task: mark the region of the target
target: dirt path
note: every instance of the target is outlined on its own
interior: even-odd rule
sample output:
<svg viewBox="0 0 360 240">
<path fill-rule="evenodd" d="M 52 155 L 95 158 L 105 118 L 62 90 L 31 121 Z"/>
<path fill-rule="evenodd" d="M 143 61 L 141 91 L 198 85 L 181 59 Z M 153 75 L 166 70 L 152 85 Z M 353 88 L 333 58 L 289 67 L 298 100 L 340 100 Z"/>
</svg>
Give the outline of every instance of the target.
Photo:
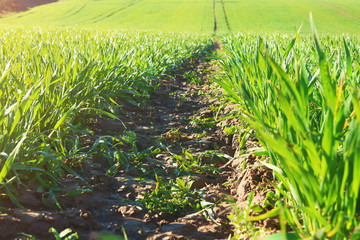
<svg viewBox="0 0 360 240">
<path fill-rule="evenodd" d="M 129 239 L 227 239 L 234 229 L 229 223 L 228 216 L 233 210 L 226 199 L 231 194 L 240 206 L 244 206 L 251 191 L 255 192 L 253 203 L 261 205 L 271 187 L 265 178 L 272 179 L 270 171 L 256 164 L 257 157 L 250 155 L 251 151 L 244 154 L 239 153 L 257 145 L 257 140 L 251 136 L 239 149 L 239 133 L 234 132 L 225 134 L 223 128 L 242 125 L 236 118 L 220 118 L 236 110 L 236 106 L 223 102 L 221 89 L 211 84 L 213 78 L 220 74 L 220 68 L 214 61 L 192 60 L 182 68 L 173 73 L 171 77 L 162 80 L 160 87 L 155 95 L 151 96 L 144 108 L 125 103 L 119 114 L 123 124 L 116 120 L 96 118 L 90 126 L 95 133 L 91 139 L 83 140 L 92 144 L 96 143 L 100 151 L 90 159 L 85 159 L 75 171 L 80 174 L 68 174 L 61 180 L 58 188 L 50 191 L 43 191 L 34 183 L 24 183 L 22 188 L 15 190 L 16 197 L 24 209 L 16 207 L 5 194 L 0 196 L 0 239 L 21 239 L 19 233 L 29 234 L 39 239 L 53 239 L 54 235 L 48 232 L 52 227 L 60 231 L 68 228 L 77 233 L 81 239 L 103 239 L 102 234 L 107 233 L 122 237 L 125 233 Z M 279 225 L 275 222 L 258 224 L 277 230 Z M 245 239 L 253 233 L 247 229 L 242 229 Z"/>
<path fill-rule="evenodd" d="M 183 69 L 178 69 L 172 78 L 164 79 L 157 94 L 151 97 L 144 109 L 130 104 L 124 104 L 121 118 L 127 128 L 126 130 L 121 123 L 107 119 L 97 119 L 92 127 L 98 136 L 108 135 L 115 137 L 121 132 L 135 137 L 134 144 L 126 144 L 115 151 L 126 153 L 131 151 L 133 156 L 127 158 L 128 163 L 119 164 L 117 168 L 109 174 L 110 165 L 104 156 L 95 156 L 82 164 L 82 168 L 76 170 L 80 175 L 69 174 L 59 182 L 64 186 L 51 193 L 39 193 L 37 185 L 26 184 L 27 188 L 18 189 L 18 199 L 25 209 L 16 208 L 5 195 L 0 198 L 0 206 L 10 209 L 0 214 L 0 239 L 18 239 L 18 233 L 24 232 L 40 239 L 50 239 L 54 235 L 47 232 L 52 226 L 59 231 L 69 228 L 78 233 L 81 239 L 99 239 L 99 233 L 103 231 L 122 236 L 124 231 L 130 239 L 226 239 L 232 231 L 226 216 L 232 211 L 223 199 L 231 190 L 223 185 L 230 176 L 230 171 L 221 171 L 220 167 L 225 164 L 229 157 L 223 157 L 221 152 L 234 153 L 231 142 L 222 142 L 218 133 L 219 129 L 214 120 L 214 116 L 218 101 L 210 87 L 209 80 L 219 69 L 210 62 L 200 62 L 196 60 Z M 205 204 L 202 211 L 187 204 L 175 202 L 176 198 L 194 205 Z M 103 143 L 112 141 L 108 138 L 103 138 Z M 181 188 L 178 178 L 186 185 Z M 62 210 L 54 209 L 58 203 Z M 150 148 L 157 150 L 151 154 Z M 159 194 L 155 196 L 155 188 Z M 164 201 L 162 206 L 158 201 Z M 174 190 L 174 186 L 179 188 Z"/>
</svg>

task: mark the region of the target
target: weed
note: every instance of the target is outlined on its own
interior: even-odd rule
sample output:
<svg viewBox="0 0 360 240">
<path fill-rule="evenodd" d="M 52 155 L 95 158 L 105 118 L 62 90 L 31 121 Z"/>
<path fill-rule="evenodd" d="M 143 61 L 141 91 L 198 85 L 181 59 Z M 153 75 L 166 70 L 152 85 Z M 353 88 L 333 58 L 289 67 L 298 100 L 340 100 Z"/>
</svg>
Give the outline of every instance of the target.
<svg viewBox="0 0 360 240">
<path fill-rule="evenodd" d="M 199 77 L 197 72 L 191 71 L 187 71 L 189 72 L 185 72 L 184 76 L 187 81 L 194 85 L 203 85 L 204 83 L 204 81 Z"/>
<path fill-rule="evenodd" d="M 191 140 L 192 138 L 186 134 L 181 131 L 180 128 L 182 127 L 180 127 L 176 129 L 172 128 L 170 131 L 165 134 L 164 134 L 163 138 L 170 141 L 174 143 L 181 141 Z"/>
<path fill-rule="evenodd" d="M 186 182 L 181 178 L 176 178 L 175 182 L 173 179 L 167 180 L 155 174 L 156 180 L 156 186 L 154 190 L 150 193 L 145 192 L 143 199 L 138 200 L 149 210 L 150 213 L 154 213 L 160 211 L 164 212 L 179 213 L 189 208 L 196 210 L 200 210 L 201 206 L 200 202 L 201 197 L 199 193 L 195 190 L 190 190 L 193 183 L 189 178 Z"/>
<path fill-rule="evenodd" d="M 78 234 L 75 232 L 74 234 L 73 231 L 69 228 L 68 228 L 64 230 L 59 233 L 55 228 L 50 228 L 49 231 L 51 233 L 53 233 L 55 239 L 58 240 L 72 240 L 79 239 Z M 29 234 L 23 233 L 20 234 L 27 237 L 30 239 L 34 240 L 38 240 L 37 238 Z"/>
<path fill-rule="evenodd" d="M 215 157 L 218 158 L 223 159 L 224 157 L 228 157 L 227 155 L 218 153 L 219 152 L 214 151 L 210 151 L 203 153 L 202 153 L 197 156 L 192 155 L 189 151 L 188 151 L 184 149 L 182 151 L 182 155 L 175 154 L 170 152 L 173 157 L 176 161 L 177 165 L 177 168 L 175 172 L 178 176 L 182 173 L 198 172 L 203 173 L 217 173 L 221 172 L 221 170 L 213 166 L 212 162 Z M 209 159 L 208 163 L 204 164 L 203 160 L 206 158 Z"/>
<path fill-rule="evenodd" d="M 192 124 L 193 130 L 193 131 L 198 132 L 202 131 L 203 130 L 208 128 L 212 128 L 215 127 L 215 123 L 216 123 L 215 119 L 212 117 L 208 118 L 192 117 L 190 121 L 191 126 Z"/>
<path fill-rule="evenodd" d="M 247 200 L 247 206 L 243 208 L 239 208 L 233 201 L 230 202 L 233 202 L 233 209 L 235 210 L 235 214 L 232 214 L 228 215 L 228 219 L 230 220 L 230 224 L 234 226 L 235 229 L 233 235 L 228 238 L 231 239 L 249 239 L 247 238 L 255 239 L 259 236 L 263 234 L 265 232 L 264 229 L 254 226 L 254 225 L 250 220 L 250 213 L 253 207 L 252 203 L 254 195 L 254 191 L 251 191 Z"/>
</svg>

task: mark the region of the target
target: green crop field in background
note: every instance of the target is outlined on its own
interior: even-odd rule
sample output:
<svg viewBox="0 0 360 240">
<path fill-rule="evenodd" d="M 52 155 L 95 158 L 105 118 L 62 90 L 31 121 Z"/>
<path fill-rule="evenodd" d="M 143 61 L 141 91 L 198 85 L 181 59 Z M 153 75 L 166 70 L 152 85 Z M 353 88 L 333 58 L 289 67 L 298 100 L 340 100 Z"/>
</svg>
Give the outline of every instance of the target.
<svg viewBox="0 0 360 240">
<path fill-rule="evenodd" d="M 353 0 L 300 0 L 209 0 L 99 0 L 66 0 L 33 8 L 28 11 L 4 17 L 0 21 L 0 23 L 13 23 L 68 26 L 69 25 L 77 25 L 89 27 L 94 26 L 99 27 L 159 31 L 214 33 L 216 18 L 217 33 L 221 34 L 229 32 L 229 28 L 233 32 L 262 33 L 292 33 L 303 24 L 303 34 L 310 32 L 308 17 L 310 12 L 312 12 L 320 34 L 338 34 L 343 33 L 358 34 L 360 30 L 360 2 Z"/>
<path fill-rule="evenodd" d="M 348 0 L 341 1 L 337 0 L 327 0 L 323 1 L 315 0 L 271 0 L 224 0 L 225 9 L 228 17 L 231 30 L 235 32 L 260 33 L 294 33 L 294 30 L 299 28 L 303 23 L 303 33 L 310 33 L 309 17 L 309 13 L 312 12 L 319 32 L 324 34 L 329 33 L 333 33 L 337 34 L 342 33 L 358 34 L 360 31 L 360 2 Z"/>
<path fill-rule="evenodd" d="M 77 25 L 107 27 L 119 27 L 123 29 L 151 30 L 162 31 L 200 32 L 211 33 L 214 29 L 213 4 L 212 0 L 172 0 L 168 1 L 160 0 L 103 0 L 99 1 L 89 0 L 67 0 L 51 4 L 44 5 L 34 8 L 29 11 L 10 16 L 2 20 L 3 23 L 15 23 L 38 24 L 52 25 L 52 24 L 64 26 L 69 25 Z"/>
</svg>

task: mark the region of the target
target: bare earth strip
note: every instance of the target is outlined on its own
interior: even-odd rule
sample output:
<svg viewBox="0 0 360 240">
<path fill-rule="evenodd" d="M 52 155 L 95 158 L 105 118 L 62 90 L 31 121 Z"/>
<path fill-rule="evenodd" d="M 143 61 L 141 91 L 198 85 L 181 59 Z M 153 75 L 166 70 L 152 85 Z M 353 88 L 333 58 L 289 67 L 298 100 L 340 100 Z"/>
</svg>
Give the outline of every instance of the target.
<svg viewBox="0 0 360 240">
<path fill-rule="evenodd" d="M 360 21 L 360 19 L 350 14 L 335 7 L 326 3 L 320 3 L 323 5 L 333 9 L 342 14 L 346 16 L 356 20 L 359 21 Z"/>
<path fill-rule="evenodd" d="M 17 12 L 29 10 L 27 9 L 34 7 L 40 5 L 46 4 L 58 1 L 56 0 L 0 0 L 0 15 L 5 14 L 13 12 Z"/>
<path fill-rule="evenodd" d="M 109 173 L 109 164 L 102 154 L 84 160 L 76 170 L 80 175 L 69 174 L 58 180 L 64 186 L 51 194 L 38 192 L 39 187 L 31 182 L 18 189 L 17 199 L 24 208 L 15 207 L 6 194 L 0 195 L 0 239 L 21 239 L 19 233 L 23 232 L 32 235 L 38 239 L 52 239 L 53 235 L 47 231 L 52 227 L 60 231 L 69 228 L 79 234 L 79 239 L 100 240 L 102 233 L 109 233 L 120 236 L 125 232 L 131 240 L 200 239 L 212 240 L 219 239 L 226 239 L 234 230 L 227 217 L 233 211 L 226 199 L 231 198 L 240 207 L 247 206 L 248 196 L 254 192 L 253 204 L 262 205 L 269 190 L 275 191 L 268 180 L 274 181 L 270 170 L 259 164 L 258 160 L 261 156 L 252 155 L 253 148 L 259 144 L 255 137 L 250 136 L 245 145 L 239 146 L 240 133 L 225 134 L 223 126 L 242 126 L 238 118 L 225 118 L 238 108 L 235 104 L 223 104 L 221 91 L 210 84 L 213 78 L 221 75 L 221 68 L 214 60 L 206 61 L 208 55 L 200 59 L 193 59 L 173 72 L 169 78 L 162 79 L 158 91 L 151 96 L 146 107 L 123 103 L 123 107 L 119 116 L 124 125 L 112 119 L 96 117 L 89 126 L 96 134 L 88 141 L 93 142 L 101 136 L 118 136 L 123 130 L 135 132 L 137 153 L 144 153 L 152 147 L 162 149 L 160 152 L 129 158 L 129 166 L 120 166 L 114 173 Z M 185 207 L 179 212 L 155 207 L 148 209 L 144 203 L 152 201 L 151 195 L 160 185 L 180 178 L 193 183 L 188 187 L 195 195 L 188 201 L 194 201 L 196 196 L 211 204 L 202 210 Z M 268 233 L 279 231 L 279 223 L 275 218 L 257 222 L 257 226 L 268 228 Z M 171 198 L 161 199 L 157 196 L 156 201 L 171 204 Z M 124 152 L 132 147 L 126 144 L 117 149 Z M 191 164 L 184 154 L 184 149 L 193 159 Z M 56 196 L 57 202 L 61 208 L 57 207 L 53 196 Z M 216 54 L 216 48 L 208 54 Z M 165 197 L 169 190 L 161 192 Z M 82 194 L 67 194 L 76 191 Z M 246 154 L 239 153 L 246 150 Z M 183 171 L 180 166 L 186 167 Z"/>
<path fill-rule="evenodd" d="M 123 114 L 120 118 L 130 131 L 135 132 L 137 137 L 136 146 L 140 153 L 152 146 L 159 147 L 159 138 L 169 150 L 141 159 L 141 172 L 134 162 L 128 167 L 121 167 L 115 175 L 107 174 L 109 166 L 103 157 L 99 156 L 84 162 L 78 170 L 85 182 L 70 174 L 60 180 L 64 187 L 55 195 L 63 211 L 44 205 L 43 198 L 52 204 L 51 196 L 43 196 L 36 191 L 37 187 L 30 189 L 19 189 L 19 201 L 25 208 L 21 209 L 13 205 L 6 196 L 0 196 L 0 206 L 8 207 L 9 211 L 0 214 L 0 239 L 18 239 L 18 233 L 24 232 L 40 239 L 52 239 L 48 229 L 53 227 L 59 230 L 69 228 L 78 233 L 81 239 L 102 239 L 98 236 L 102 231 L 122 236 L 123 228 L 131 240 L 155 239 L 226 239 L 232 231 L 227 218 L 231 211 L 227 202 L 222 200 L 230 193 L 230 188 L 223 185 L 232 175 L 232 165 L 228 164 L 220 173 L 214 172 L 210 169 L 203 172 L 196 171 L 187 177 L 192 179 L 191 191 L 202 192 L 207 202 L 216 203 L 212 208 L 212 218 L 206 217 L 207 212 L 187 208 L 178 213 L 170 211 L 157 211 L 149 214 L 145 207 L 139 208 L 139 201 L 144 198 L 146 192 L 151 193 L 155 188 L 156 183 L 154 172 L 165 182 L 179 178 L 173 154 L 181 155 L 184 148 L 196 157 L 200 154 L 222 147 L 227 154 L 233 153 L 232 140 L 227 142 L 221 139 L 221 128 L 213 123 L 209 128 L 200 124 L 197 130 L 191 123 L 191 119 L 210 119 L 214 114 L 209 107 L 217 103 L 217 99 L 205 93 L 211 92 L 207 81 L 215 71 L 220 71 L 210 62 L 202 62 L 195 59 L 190 63 L 178 69 L 172 74 L 173 78 L 163 79 L 157 93 L 152 96 L 146 108 L 124 103 Z M 97 118 L 91 126 L 99 136 L 113 133 L 115 137 L 120 131 L 124 131 L 124 125 L 114 120 Z M 201 158 L 202 163 L 218 169 L 225 164 L 225 159 L 209 156 Z M 188 82 L 185 72 L 198 73 L 199 84 Z M 87 189 L 89 184 L 92 190 L 75 196 L 66 196 L 66 193 L 76 189 Z M 176 137 L 176 132 L 184 134 Z M 199 131 L 205 135 L 199 136 Z"/>
</svg>

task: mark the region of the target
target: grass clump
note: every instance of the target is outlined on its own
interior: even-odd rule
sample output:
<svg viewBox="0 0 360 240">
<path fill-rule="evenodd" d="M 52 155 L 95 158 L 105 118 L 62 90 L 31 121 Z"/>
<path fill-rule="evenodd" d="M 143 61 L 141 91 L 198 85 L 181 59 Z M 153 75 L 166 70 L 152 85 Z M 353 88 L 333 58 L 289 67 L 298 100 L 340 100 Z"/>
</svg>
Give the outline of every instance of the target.
<svg viewBox="0 0 360 240">
<path fill-rule="evenodd" d="M 176 178 L 176 180 L 167 180 L 156 175 L 156 186 L 154 190 L 150 193 L 146 192 L 143 197 L 143 198 L 139 200 L 142 205 L 149 210 L 149 213 L 164 212 L 175 213 L 179 213 L 190 208 L 197 210 L 201 210 L 201 201 L 200 192 L 190 189 L 194 181 L 185 181 L 181 178 Z"/>
</svg>

